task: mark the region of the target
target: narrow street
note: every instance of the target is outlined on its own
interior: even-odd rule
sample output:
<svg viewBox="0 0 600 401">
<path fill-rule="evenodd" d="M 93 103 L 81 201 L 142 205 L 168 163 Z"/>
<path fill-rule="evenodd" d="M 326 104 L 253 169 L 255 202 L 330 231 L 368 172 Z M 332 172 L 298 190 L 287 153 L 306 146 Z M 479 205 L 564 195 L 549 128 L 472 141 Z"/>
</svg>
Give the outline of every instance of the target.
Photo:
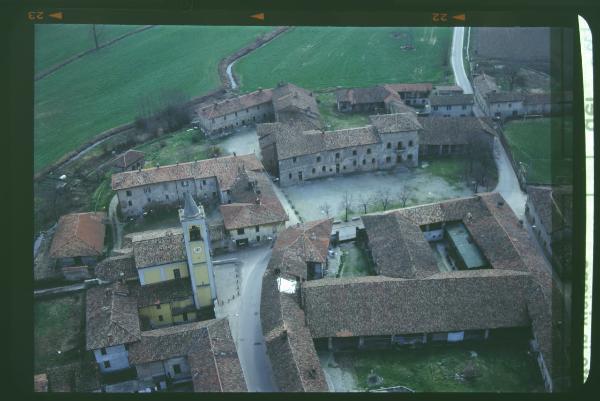
<svg viewBox="0 0 600 401">
<path fill-rule="evenodd" d="M 465 31 L 465 27 L 455 27 L 453 31 L 451 57 L 451 62 L 456 84 L 461 87 L 462 87 L 465 94 L 472 94 L 473 90 L 471 84 L 464 68 L 463 53 L 463 48 Z"/>
<path fill-rule="evenodd" d="M 121 249 L 122 244 L 123 230 L 123 223 L 120 222 L 117 215 L 118 198 L 116 193 L 111 200 L 110 205 L 109 203 L 108 217 L 111 223 L 112 234 L 113 242 L 113 250 Z"/>
<path fill-rule="evenodd" d="M 223 255 L 221 259 L 237 259 L 241 264 L 241 293 L 239 299 L 232 303 L 228 308 L 223 310 L 228 316 L 232 332 L 236 345 L 241 366 L 245 377 L 248 390 L 252 392 L 271 392 L 278 391 L 273 379 L 271 366 L 266 350 L 260 317 L 260 307 L 262 283 L 262 278 L 271 256 L 271 242 L 260 246 L 254 246 Z"/>
</svg>

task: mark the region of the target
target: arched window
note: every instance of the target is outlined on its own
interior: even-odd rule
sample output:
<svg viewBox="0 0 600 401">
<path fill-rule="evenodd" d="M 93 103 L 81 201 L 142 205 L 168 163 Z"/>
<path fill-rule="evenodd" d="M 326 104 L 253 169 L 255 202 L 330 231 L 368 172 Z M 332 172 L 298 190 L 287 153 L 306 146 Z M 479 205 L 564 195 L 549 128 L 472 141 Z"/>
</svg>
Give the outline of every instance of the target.
<svg viewBox="0 0 600 401">
<path fill-rule="evenodd" d="M 192 226 L 190 229 L 190 240 L 193 241 L 197 241 L 202 240 L 200 229 L 198 226 Z"/>
</svg>

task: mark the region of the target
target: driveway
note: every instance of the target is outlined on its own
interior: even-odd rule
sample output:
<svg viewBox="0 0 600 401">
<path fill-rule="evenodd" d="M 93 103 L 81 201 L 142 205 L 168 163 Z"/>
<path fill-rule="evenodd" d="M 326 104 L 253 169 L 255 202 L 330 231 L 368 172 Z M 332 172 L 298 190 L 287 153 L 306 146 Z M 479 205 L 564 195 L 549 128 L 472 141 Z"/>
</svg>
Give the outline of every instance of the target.
<svg viewBox="0 0 600 401">
<path fill-rule="evenodd" d="M 463 59 L 463 46 L 465 31 L 465 27 L 455 27 L 453 30 L 452 46 L 451 53 L 451 62 L 456 84 L 461 87 L 462 87 L 465 94 L 473 94 L 473 89 L 465 71 Z"/>
<path fill-rule="evenodd" d="M 272 374 L 272 370 L 265 346 L 260 318 L 260 306 L 262 282 L 262 278 L 268 264 L 271 254 L 270 242 L 260 246 L 254 246 L 219 256 L 216 261 L 237 259 L 241 278 L 240 295 L 237 299 L 215 309 L 218 317 L 228 316 L 233 337 L 236 345 L 242 369 L 245 377 L 248 390 L 252 392 L 272 392 L 277 391 Z M 225 264 L 216 266 L 216 270 L 225 268 Z"/>
<path fill-rule="evenodd" d="M 494 147 L 494 156 L 498 171 L 498 183 L 493 192 L 499 192 L 520 220 L 524 218 L 525 204 L 528 196 L 523 192 L 522 192 L 516 175 L 504 148 L 498 138 L 495 138 Z"/>
</svg>

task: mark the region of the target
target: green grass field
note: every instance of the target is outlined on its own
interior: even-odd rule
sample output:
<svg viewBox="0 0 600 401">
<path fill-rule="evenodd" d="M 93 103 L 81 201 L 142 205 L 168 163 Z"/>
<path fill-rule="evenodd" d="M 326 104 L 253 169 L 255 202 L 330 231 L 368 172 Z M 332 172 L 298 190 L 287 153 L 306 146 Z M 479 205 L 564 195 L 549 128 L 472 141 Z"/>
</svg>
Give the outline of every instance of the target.
<svg viewBox="0 0 600 401">
<path fill-rule="evenodd" d="M 202 160 L 207 158 L 207 153 L 208 147 L 204 138 L 201 138 L 199 132 L 195 130 L 188 132 L 186 128 L 166 137 L 149 142 L 134 148 L 145 153 L 145 168 L 154 167 L 157 163 L 162 166 L 171 164 L 187 162 L 195 160 Z"/>
<path fill-rule="evenodd" d="M 349 27 L 298 27 L 286 33 L 259 49 L 238 61 L 234 66 L 234 71 L 238 77 L 242 91 L 251 91 L 261 87 L 272 87 L 281 81 L 287 81 L 309 89 L 316 89 L 340 86 L 344 87 L 367 86 L 383 83 L 400 82 L 419 82 L 428 81 L 436 83 L 453 81 L 448 55 L 452 32 L 450 28 L 364 28 L 360 29 Z M 416 50 L 402 50 L 400 47 L 409 44 L 414 46 Z"/>
<path fill-rule="evenodd" d="M 350 244 L 343 244 L 339 246 L 342 252 L 340 270 L 340 277 L 353 277 L 374 275 L 373 268 L 364 250 L 352 243 Z"/>
<path fill-rule="evenodd" d="M 232 27 L 159 26 L 126 38 L 113 45 L 90 54 L 76 61 L 35 83 L 34 168 L 36 172 L 105 130 L 132 121 L 139 112 L 143 103 L 158 104 L 164 92 L 178 92 L 190 97 L 198 96 L 219 86 L 217 66 L 220 59 L 249 43 L 262 33 L 269 31 L 271 27 L 248 27 L 243 29 Z M 69 54 L 77 51 L 82 46 L 73 44 L 73 39 L 59 34 L 53 39 L 58 47 L 63 39 L 69 43 Z M 50 26 L 40 31 L 39 43 L 43 43 L 42 36 L 49 35 Z M 118 27 L 120 34 L 123 27 Z"/>
<path fill-rule="evenodd" d="M 517 161 L 525 164 L 527 182 L 531 184 L 567 184 L 572 182 L 572 134 L 573 136 L 571 121 L 557 117 L 545 118 L 512 121 L 506 124 L 504 132 L 511 149 L 513 156 Z M 563 120 L 565 124 L 563 130 L 562 126 Z"/>
<path fill-rule="evenodd" d="M 92 25 L 82 24 L 64 24 L 60 25 L 48 24 L 37 24 L 35 27 L 35 72 L 37 74 L 81 52 L 94 48 L 95 46 L 92 30 Z M 96 32 L 99 44 L 105 43 L 121 35 L 139 28 L 139 26 L 127 25 L 96 25 Z"/>
<path fill-rule="evenodd" d="M 418 348 L 414 349 L 406 348 L 395 350 L 372 350 L 350 354 L 351 363 L 355 370 L 358 386 L 366 389 L 370 389 L 367 379 L 371 372 L 383 378 L 383 383 L 375 388 L 403 385 L 419 392 L 543 392 L 543 384 L 534 358 L 527 354 L 526 347 L 512 344 L 475 343 L 448 346 Z M 477 377 L 471 381 L 457 379 L 455 375 L 462 372 L 469 361 L 475 366 Z M 471 356 L 471 351 L 475 351 L 478 356 Z"/>
<path fill-rule="evenodd" d="M 36 301 L 34 305 L 34 368 L 36 373 L 45 371 L 47 367 L 65 364 L 77 360 L 80 355 L 79 351 L 85 349 L 85 325 L 84 321 L 85 309 L 85 293 L 82 292 L 58 298 L 40 301 Z"/>
</svg>

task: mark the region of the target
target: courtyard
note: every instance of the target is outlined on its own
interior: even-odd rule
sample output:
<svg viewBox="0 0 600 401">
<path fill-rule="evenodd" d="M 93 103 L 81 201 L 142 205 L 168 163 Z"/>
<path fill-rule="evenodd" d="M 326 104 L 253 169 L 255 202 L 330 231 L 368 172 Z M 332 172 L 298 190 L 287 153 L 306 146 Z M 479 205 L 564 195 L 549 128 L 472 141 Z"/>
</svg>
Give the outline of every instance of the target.
<svg viewBox="0 0 600 401">
<path fill-rule="evenodd" d="M 463 197 L 473 194 L 473 190 L 457 175 L 463 162 L 459 159 L 440 159 L 423 163 L 421 167 L 412 169 L 400 168 L 393 170 L 332 177 L 306 181 L 299 185 L 282 188 L 294 209 L 305 222 L 328 217 L 341 220 L 345 217 L 345 204 L 349 204 L 349 217 L 365 214 L 365 203 L 367 213 L 376 212 L 407 206 L 430 203 L 447 199 Z M 350 198 L 350 202 L 343 202 L 346 192 Z"/>
<path fill-rule="evenodd" d="M 525 341 L 515 342 L 476 342 L 456 344 L 430 345 L 413 348 L 408 347 L 395 349 L 342 352 L 335 353 L 324 351 L 319 352 L 320 361 L 325 373 L 330 391 L 343 392 L 369 391 L 398 386 L 404 386 L 416 392 L 543 392 L 544 388 L 535 359 L 529 352 Z"/>
</svg>

